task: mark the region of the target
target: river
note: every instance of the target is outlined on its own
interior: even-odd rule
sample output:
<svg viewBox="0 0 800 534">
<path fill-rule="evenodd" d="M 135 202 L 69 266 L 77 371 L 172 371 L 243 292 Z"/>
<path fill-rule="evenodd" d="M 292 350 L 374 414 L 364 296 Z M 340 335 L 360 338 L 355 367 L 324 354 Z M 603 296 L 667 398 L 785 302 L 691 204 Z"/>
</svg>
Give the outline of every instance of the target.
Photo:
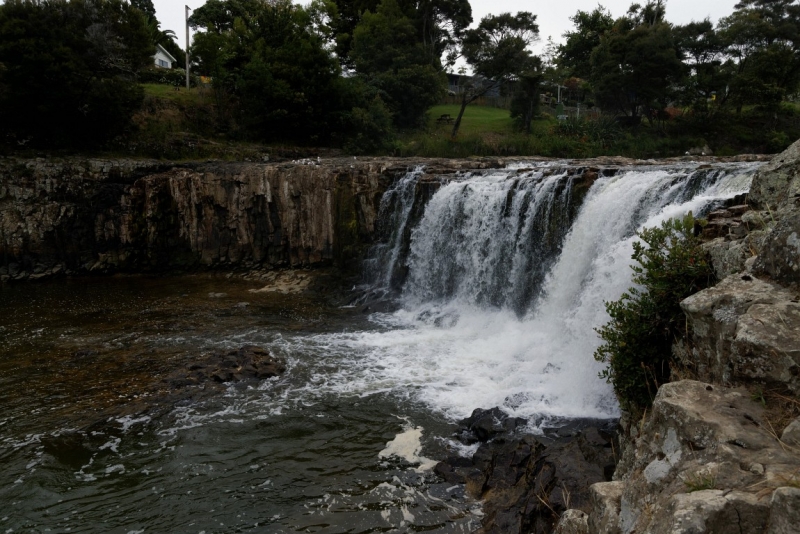
<svg viewBox="0 0 800 534">
<path fill-rule="evenodd" d="M 257 292 L 265 283 L 221 275 L 141 276 L 71 279 L 0 287 L 0 532 L 323 532 L 470 532 L 480 523 L 481 507 L 431 472 L 432 459 L 472 450 L 453 439 L 456 422 L 476 409 L 497 406 L 529 421 L 527 432 L 540 433 L 574 418 L 614 419 L 619 413 L 610 386 L 596 376 L 601 367 L 591 356 L 599 342 L 593 328 L 607 320 L 602 301 L 618 298 L 630 283 L 630 257 L 635 230 L 692 210 L 698 215 L 747 190 L 756 164 L 723 164 L 701 169 L 694 165 L 629 168 L 597 179 L 582 199 L 574 196 L 569 174 L 554 163 L 462 175 L 441 186 L 415 221 L 410 204 L 419 173 L 411 172 L 388 192 L 383 202 L 384 241 L 372 251 L 358 295 L 380 295 L 394 303 L 387 311 L 366 313 L 360 300 L 336 302 L 323 292 Z M 203 355 L 245 346 L 257 345 L 286 360 L 287 370 L 281 377 L 218 387 L 171 389 L 168 380 Z"/>
</svg>

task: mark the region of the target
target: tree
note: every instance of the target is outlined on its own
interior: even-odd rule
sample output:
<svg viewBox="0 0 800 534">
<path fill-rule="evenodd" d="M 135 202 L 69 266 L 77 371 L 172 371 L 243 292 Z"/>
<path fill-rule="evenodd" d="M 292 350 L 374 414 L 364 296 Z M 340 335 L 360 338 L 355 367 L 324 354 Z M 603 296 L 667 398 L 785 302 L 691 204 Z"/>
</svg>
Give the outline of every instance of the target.
<svg viewBox="0 0 800 534">
<path fill-rule="evenodd" d="M 542 75 L 534 69 L 520 75 L 517 81 L 510 108 L 511 117 L 515 120 L 515 126 L 527 134 L 531 133 L 531 123 L 539 109 L 539 104 L 540 84 L 542 79 Z"/>
<path fill-rule="evenodd" d="M 472 22 L 472 11 L 468 0 L 398 0 L 397 5 L 404 16 L 408 18 L 415 30 L 415 37 L 431 64 L 438 67 L 443 55 L 448 64 L 452 64 L 457 56 L 454 52 L 457 47 L 458 37 Z M 352 47 L 355 29 L 360 24 L 365 13 L 376 13 L 381 0 L 335 0 L 339 15 L 334 23 L 337 43 L 336 51 L 342 63 L 348 67 L 353 67 Z"/>
<path fill-rule="evenodd" d="M 619 300 L 604 303 L 611 320 L 597 331 L 604 343 L 594 352 L 595 359 L 608 365 L 600 374 L 611 383 L 623 409 L 639 414 L 651 405 L 658 387 L 670 380 L 673 360 L 671 346 L 685 328 L 685 317 L 679 304 L 683 299 L 715 283 L 715 277 L 708 253 L 703 248 L 700 239 L 694 235 L 694 221 L 691 212 L 683 218 L 665 221 L 660 227 L 646 228 L 636 233 L 641 240 L 634 242 L 633 286 Z"/>
<path fill-rule="evenodd" d="M 676 26 L 673 31 L 676 46 L 685 65 L 684 77 L 680 84 L 681 88 L 681 101 L 692 108 L 697 113 L 710 113 L 715 109 L 708 106 L 708 102 L 713 95 L 719 96 L 718 104 L 724 103 L 726 88 L 731 80 L 727 68 L 723 67 L 726 46 L 725 41 L 709 20 L 705 20 L 698 22 L 692 22 L 684 26 Z"/>
<path fill-rule="evenodd" d="M 614 21 L 609 11 L 599 5 L 595 10 L 590 12 L 580 11 L 570 18 L 575 27 L 575 31 L 564 33 L 565 43 L 558 47 L 557 64 L 568 70 L 570 76 L 588 80 L 591 73 L 591 55 L 593 51 L 600 43 L 601 37 L 612 28 Z"/>
<path fill-rule="evenodd" d="M 612 29 L 603 36 L 591 56 L 591 82 L 597 103 L 605 110 L 629 115 L 634 121 L 638 121 L 642 113 L 651 118 L 653 111 L 663 109 L 669 100 L 672 92 L 683 71 L 683 67 L 673 37 L 671 25 L 664 21 L 663 6 L 659 3 L 650 3 L 643 7 L 635 4 L 627 14 L 616 21 Z"/>
<path fill-rule="evenodd" d="M 141 12 L 122 0 L 82 0 L 39 2 L 20 0 L 7 0 L 0 8 L 0 64 L 4 65 L 2 80 L 4 87 L 0 95 L 0 129 L 7 139 L 38 146 L 92 146 L 112 138 L 129 128 L 132 114 L 140 107 L 143 94 L 136 81 L 136 73 L 152 61 L 153 51 L 144 17 Z"/>
<path fill-rule="evenodd" d="M 452 137 L 456 137 L 467 105 L 484 95 L 494 88 L 498 88 L 526 73 L 532 73 L 540 67 L 541 63 L 527 48 L 538 38 L 538 26 L 536 22 L 536 16 L 528 12 L 519 12 L 515 15 L 505 13 L 484 17 L 477 28 L 464 31 L 461 43 L 462 55 L 473 69 L 474 75 L 462 91 L 461 106 L 452 131 Z"/>
<path fill-rule="evenodd" d="M 360 80 L 342 77 L 340 67 L 330 48 L 330 5 L 319 0 L 306 7 L 293 4 L 290 0 L 211 0 L 193 14 L 192 22 L 198 29 L 192 48 L 192 55 L 198 63 L 197 71 L 213 77 L 213 89 L 220 115 L 217 121 L 233 134 L 237 126 L 241 135 L 267 141 L 277 140 L 310 143 L 346 142 L 348 137 L 356 136 L 359 128 L 371 128 L 374 135 L 386 135 L 383 102 L 362 89 Z M 385 140 L 380 138 L 372 140 L 377 146 Z"/>
<path fill-rule="evenodd" d="M 718 32 L 727 44 L 726 52 L 733 61 L 727 65 L 731 78 L 727 97 L 736 105 L 739 112 L 744 104 L 761 104 L 769 107 L 777 105 L 787 95 L 795 93 L 800 85 L 800 7 L 790 0 L 745 0 L 736 5 L 736 11 L 731 15 L 720 20 Z"/>
<path fill-rule="evenodd" d="M 154 6 L 152 0 L 130 0 L 130 5 L 140 10 L 145 16 L 146 20 L 156 20 L 156 11 Z"/>
<path fill-rule="evenodd" d="M 395 0 L 383 0 L 374 14 L 370 12 L 365 13 L 354 32 L 351 54 L 357 75 L 375 89 L 394 115 L 394 123 L 401 128 L 420 127 L 423 123 L 426 111 L 442 97 L 445 89 L 446 79 L 433 63 L 418 40 L 416 32 L 411 20 L 403 14 Z"/>
</svg>

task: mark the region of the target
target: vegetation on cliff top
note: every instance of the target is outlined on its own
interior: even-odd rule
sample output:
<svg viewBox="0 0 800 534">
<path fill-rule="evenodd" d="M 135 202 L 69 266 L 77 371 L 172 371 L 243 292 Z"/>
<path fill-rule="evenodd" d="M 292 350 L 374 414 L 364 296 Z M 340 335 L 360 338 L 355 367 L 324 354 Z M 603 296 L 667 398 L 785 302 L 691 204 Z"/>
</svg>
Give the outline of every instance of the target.
<svg viewBox="0 0 800 534">
<path fill-rule="evenodd" d="M 176 109 L 165 95 L 144 97 L 140 82 L 180 85 L 181 73 L 161 76 L 150 64 L 156 44 L 166 47 L 181 62 L 184 58 L 171 30 L 161 29 L 151 0 L 7 0 L 0 6 L 0 149 L 6 152 L 28 149 L 108 150 L 144 156 L 204 157 L 211 146 L 254 143 L 333 148 L 344 152 L 417 156 L 514 155 L 667 157 L 706 145 L 717 154 L 779 151 L 800 135 L 800 118 L 793 102 L 800 88 L 800 8 L 795 1 L 743 0 L 715 25 L 707 20 L 681 26 L 670 23 L 662 0 L 633 5 L 617 18 L 601 6 L 590 12 L 577 11 L 561 46 L 550 41 L 540 58 L 529 47 L 539 34 L 535 13 L 488 15 L 474 28 L 469 0 L 362 0 L 313 0 L 305 6 L 286 0 L 210 0 L 193 12 L 192 72 L 205 77 L 206 99 L 184 99 Z M 506 130 L 461 128 L 478 107 L 465 105 L 477 97 L 491 100 L 510 121 Z M 461 104 L 457 112 L 440 113 L 434 106 L 442 103 L 448 89 Z M 461 57 L 477 76 L 446 75 Z M 559 98 L 566 106 L 540 115 L 539 102 L 549 104 Z M 571 117 L 555 125 L 554 114 Z M 439 126 L 450 126 L 449 140 Z"/>
</svg>

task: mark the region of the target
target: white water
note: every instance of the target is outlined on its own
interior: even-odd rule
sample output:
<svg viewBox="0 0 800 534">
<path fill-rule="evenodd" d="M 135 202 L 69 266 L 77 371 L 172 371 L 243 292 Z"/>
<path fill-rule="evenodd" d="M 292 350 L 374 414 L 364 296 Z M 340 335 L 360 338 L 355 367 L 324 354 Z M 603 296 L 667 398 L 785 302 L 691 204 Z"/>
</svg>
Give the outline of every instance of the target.
<svg viewBox="0 0 800 534">
<path fill-rule="evenodd" d="M 423 218 L 413 230 L 402 309 L 394 314 L 374 314 L 372 320 L 384 327 L 377 331 L 318 336 L 312 339 L 342 365 L 333 374 L 321 369 L 312 383 L 315 389 L 362 395 L 385 391 L 419 402 L 454 419 L 467 416 L 473 409 L 499 406 L 514 415 L 530 418 L 534 427 L 549 418 L 572 417 L 611 418 L 619 414 L 610 386 L 597 377 L 603 366 L 592 359 L 600 340 L 593 329 L 608 321 L 603 302 L 617 299 L 631 284 L 630 260 L 636 230 L 688 212 L 701 213 L 717 202 L 747 191 L 755 165 L 729 165 L 702 172 L 691 168 L 638 168 L 596 180 L 567 234 L 559 236 L 548 221 L 564 222 L 570 199 L 556 187 L 566 177 L 532 172 L 520 178 L 502 170 L 445 184 L 428 203 Z M 531 299 L 522 306 L 514 296 L 522 291 Z M 544 239 L 556 240 L 549 248 L 540 246 Z M 547 265 L 546 276 L 539 276 L 540 266 Z"/>
</svg>

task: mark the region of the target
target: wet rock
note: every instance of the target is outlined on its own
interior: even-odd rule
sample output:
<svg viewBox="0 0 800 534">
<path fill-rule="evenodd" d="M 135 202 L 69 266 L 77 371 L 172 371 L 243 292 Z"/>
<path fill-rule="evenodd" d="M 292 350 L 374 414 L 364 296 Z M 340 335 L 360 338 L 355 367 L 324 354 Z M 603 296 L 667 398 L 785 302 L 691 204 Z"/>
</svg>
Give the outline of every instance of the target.
<svg viewBox="0 0 800 534">
<path fill-rule="evenodd" d="M 221 353 L 214 353 L 199 361 L 195 362 L 188 366 L 186 372 L 171 376 L 167 380 L 171 387 L 178 389 L 207 382 L 224 383 L 266 379 L 275 377 L 284 373 L 286 369 L 285 363 L 279 359 L 272 357 L 267 350 L 256 346 L 245 346 L 240 349 Z"/>
<path fill-rule="evenodd" d="M 563 513 L 571 509 L 569 526 L 565 523 L 564 528 L 581 528 L 581 514 L 589 510 L 589 487 L 594 483 L 607 480 L 609 464 L 613 467 L 613 453 L 610 440 L 595 428 L 586 428 L 576 437 L 546 445 L 531 435 L 515 436 L 507 429 L 518 422 L 503 424 L 511 418 L 502 419 L 502 410 L 479 410 L 464 422 L 473 428 L 482 428 L 495 437 L 482 443 L 469 462 L 452 458 L 438 464 L 435 471 L 448 481 L 458 483 L 463 478 L 468 494 L 484 501 L 482 527 L 478 532 L 510 534 L 523 532 L 550 533 Z"/>
<path fill-rule="evenodd" d="M 92 456 L 96 452 L 96 448 L 87 443 L 85 434 L 71 431 L 55 435 L 50 435 L 42 436 L 41 441 L 44 451 L 61 463 L 75 470 L 79 469 L 90 461 Z"/>
<path fill-rule="evenodd" d="M 527 424 L 527 420 L 522 418 L 512 417 L 498 407 L 495 407 L 487 410 L 481 409 L 475 409 L 471 416 L 459 422 L 462 428 L 458 435 L 459 439 L 466 444 L 472 444 L 478 442 L 486 442 L 502 434 L 513 434 L 516 429 Z"/>
</svg>

